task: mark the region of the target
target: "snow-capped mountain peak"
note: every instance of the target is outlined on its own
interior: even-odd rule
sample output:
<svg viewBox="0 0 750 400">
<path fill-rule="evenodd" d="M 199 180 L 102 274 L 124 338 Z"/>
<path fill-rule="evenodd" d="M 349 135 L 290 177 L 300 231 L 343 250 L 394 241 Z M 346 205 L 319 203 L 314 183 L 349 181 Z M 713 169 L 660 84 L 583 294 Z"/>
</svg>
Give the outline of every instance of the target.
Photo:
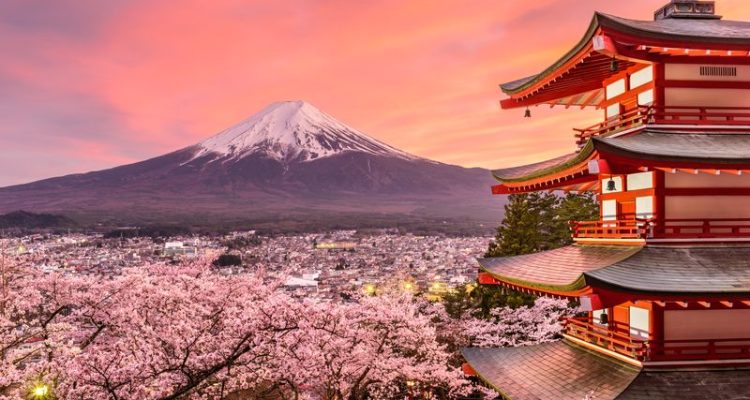
<svg viewBox="0 0 750 400">
<path fill-rule="evenodd" d="M 284 161 L 309 161 L 335 155 L 343 152 L 354 151 L 405 159 L 414 159 L 418 158 L 374 139 L 342 123 L 308 103 L 300 100 L 272 103 L 258 113 L 239 123 L 198 144 L 198 149 L 193 159 L 213 154 L 218 158 L 240 158 L 253 154 L 261 154 L 269 158 Z"/>
</svg>

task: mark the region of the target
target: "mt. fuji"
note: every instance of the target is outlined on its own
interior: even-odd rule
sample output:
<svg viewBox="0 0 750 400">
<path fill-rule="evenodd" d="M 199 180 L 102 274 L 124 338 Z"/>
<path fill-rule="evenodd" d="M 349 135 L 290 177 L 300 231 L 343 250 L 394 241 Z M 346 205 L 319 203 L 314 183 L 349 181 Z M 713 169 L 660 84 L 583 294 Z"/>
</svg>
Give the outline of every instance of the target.
<svg viewBox="0 0 750 400">
<path fill-rule="evenodd" d="M 0 212 L 19 210 L 53 212 L 95 221 L 107 220 L 128 223 L 175 221 L 208 222 L 244 220 L 250 223 L 264 221 L 354 219 L 403 221 L 407 219 L 439 219 L 456 218 L 489 221 L 498 220 L 502 201 L 489 195 L 492 176 L 487 170 L 449 165 L 418 157 L 392 147 L 345 125 L 305 101 L 274 102 L 251 117 L 199 143 L 171 153 L 136 163 L 100 171 L 69 175 L 0 189 Z"/>
<path fill-rule="evenodd" d="M 308 103 L 302 101 L 275 102 L 258 113 L 230 128 L 198 144 L 200 150 L 196 153 L 195 158 L 212 153 L 219 155 L 223 158 L 241 158 L 248 155 L 259 154 L 280 161 L 309 161 L 332 156 L 350 151 L 366 153 L 371 155 L 400 158 L 409 160 L 417 158 L 367 136 L 341 123 Z"/>
</svg>

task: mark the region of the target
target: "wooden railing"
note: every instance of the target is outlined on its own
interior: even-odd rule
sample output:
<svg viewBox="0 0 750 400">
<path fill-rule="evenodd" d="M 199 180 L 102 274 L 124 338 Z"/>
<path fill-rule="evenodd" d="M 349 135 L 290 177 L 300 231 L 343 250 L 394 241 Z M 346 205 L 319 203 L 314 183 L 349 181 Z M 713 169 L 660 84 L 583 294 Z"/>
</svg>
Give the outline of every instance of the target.
<svg viewBox="0 0 750 400">
<path fill-rule="evenodd" d="M 651 107 L 639 107 L 620 114 L 607 120 L 583 129 L 574 128 L 576 140 L 576 143 L 581 147 L 590 137 L 602 135 L 642 124 L 645 122 L 650 114 Z"/>
<path fill-rule="evenodd" d="M 652 106 L 650 113 L 654 123 L 661 124 L 684 124 L 707 125 L 715 124 L 720 125 L 750 125 L 750 107 L 704 107 L 682 106 Z"/>
<path fill-rule="evenodd" d="M 590 137 L 603 135 L 647 123 L 652 124 L 706 125 L 750 125 L 750 107 L 709 107 L 687 106 L 667 106 L 654 105 L 650 106 L 642 106 L 629 110 L 600 123 L 584 128 L 574 128 L 577 145 L 582 146 Z"/>
<path fill-rule="evenodd" d="M 725 238 L 750 238 L 750 218 L 728 219 L 671 219 L 661 220 L 654 218 L 650 219 L 633 219 L 606 221 L 570 221 L 572 237 L 576 239 L 689 239 L 714 238 L 718 239 Z"/>
<path fill-rule="evenodd" d="M 671 219 L 650 221 L 651 231 L 652 237 L 657 238 L 750 238 L 750 219 L 746 218 L 739 219 Z"/>
<path fill-rule="evenodd" d="M 687 340 L 666 340 L 660 343 L 653 342 L 648 344 L 648 359 L 654 361 L 663 361 L 667 360 L 672 361 L 705 360 L 740 359 L 750 358 L 750 338 L 735 338 L 731 339 L 721 339 L 707 340 L 703 339 Z"/>
<path fill-rule="evenodd" d="M 597 221 L 571 221 L 571 230 L 574 238 L 591 238 L 614 239 L 624 239 L 645 238 L 647 235 L 647 223 L 639 220 L 631 219 L 627 220 Z"/>
<path fill-rule="evenodd" d="M 630 335 L 628 325 L 612 321 L 607 325 L 599 325 L 592 323 L 590 319 L 586 317 L 563 318 L 563 323 L 566 334 L 583 341 L 604 348 L 640 361 L 682 361 L 707 360 L 750 359 L 750 338 L 677 340 L 651 341 L 635 338 Z"/>
<path fill-rule="evenodd" d="M 574 317 L 563 319 L 564 330 L 566 334 L 573 337 L 598 346 L 638 360 L 645 360 L 647 355 L 647 341 L 633 338 L 621 327 L 618 329 L 612 329 L 608 326 L 593 324 L 588 318 Z"/>
</svg>

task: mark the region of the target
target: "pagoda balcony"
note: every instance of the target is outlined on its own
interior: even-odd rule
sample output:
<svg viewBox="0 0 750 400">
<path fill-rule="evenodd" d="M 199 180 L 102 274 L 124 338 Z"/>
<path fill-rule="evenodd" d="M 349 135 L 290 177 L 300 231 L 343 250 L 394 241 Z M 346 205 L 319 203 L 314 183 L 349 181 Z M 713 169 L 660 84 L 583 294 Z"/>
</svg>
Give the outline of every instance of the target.
<svg viewBox="0 0 750 400">
<path fill-rule="evenodd" d="M 665 106 L 651 105 L 653 106 L 641 106 L 625 112 L 601 122 L 585 128 L 574 128 L 576 141 L 579 146 L 583 146 L 589 138 L 617 132 L 647 124 L 656 125 L 727 125 L 731 126 L 744 125 L 750 125 L 750 107 L 721 107 Z"/>
<path fill-rule="evenodd" d="M 671 362 L 750 359 L 750 338 L 706 339 L 682 340 L 665 340 L 661 341 L 645 340 L 632 337 L 626 324 L 611 322 L 607 325 L 594 324 L 589 317 L 571 317 L 563 319 L 564 331 L 565 335 L 582 341 L 601 349 L 610 351 L 640 362 Z"/>
<path fill-rule="evenodd" d="M 573 239 L 643 239 L 648 236 L 647 222 L 630 219 L 628 220 L 571 221 L 571 228 Z"/>
<path fill-rule="evenodd" d="M 625 356 L 635 360 L 642 361 L 648 358 L 648 341 L 631 337 L 628 326 L 617 322 L 611 322 L 610 325 L 602 325 L 593 323 L 591 319 L 587 317 L 571 317 L 563 319 L 564 333 L 566 335 L 596 346 Z"/>
<path fill-rule="evenodd" d="M 640 239 L 644 240 L 675 239 L 750 239 L 750 219 L 746 218 L 737 219 L 637 219 L 597 221 L 571 221 L 571 230 L 573 239 L 607 239 L 611 240 L 624 239 Z"/>
</svg>

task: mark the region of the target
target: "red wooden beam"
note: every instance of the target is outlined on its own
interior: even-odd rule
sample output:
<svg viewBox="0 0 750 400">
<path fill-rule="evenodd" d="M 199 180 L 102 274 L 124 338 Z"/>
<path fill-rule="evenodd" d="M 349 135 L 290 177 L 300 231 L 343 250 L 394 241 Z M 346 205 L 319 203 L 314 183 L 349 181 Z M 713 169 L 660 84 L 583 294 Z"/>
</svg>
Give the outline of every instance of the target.
<svg viewBox="0 0 750 400">
<path fill-rule="evenodd" d="M 477 376 L 477 373 L 469 363 L 463 363 L 462 366 L 462 372 L 467 376 Z"/>
</svg>

